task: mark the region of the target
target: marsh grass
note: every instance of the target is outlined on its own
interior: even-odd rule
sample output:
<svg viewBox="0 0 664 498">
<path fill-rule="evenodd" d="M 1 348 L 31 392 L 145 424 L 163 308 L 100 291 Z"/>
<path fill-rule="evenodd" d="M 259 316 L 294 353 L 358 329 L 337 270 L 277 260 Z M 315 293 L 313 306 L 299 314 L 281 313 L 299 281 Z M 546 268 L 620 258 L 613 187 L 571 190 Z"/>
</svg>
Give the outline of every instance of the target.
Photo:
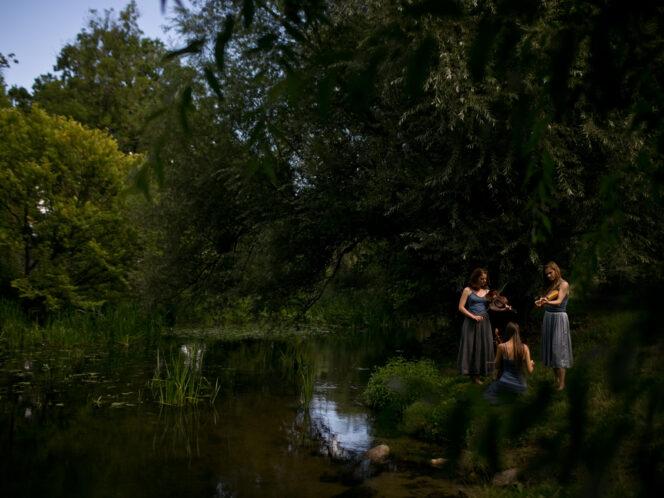
<svg viewBox="0 0 664 498">
<path fill-rule="evenodd" d="M 4 341 L 13 349 L 21 348 L 27 344 L 32 344 L 40 342 L 42 338 L 42 332 L 37 324 L 29 320 L 18 303 L 14 301 L 0 299 L 0 340 Z"/>
<path fill-rule="evenodd" d="M 218 380 L 213 384 L 201 374 L 202 369 L 204 353 L 202 348 L 195 348 L 196 354 L 188 355 L 180 351 L 173 353 L 167 358 L 163 358 L 157 350 L 157 365 L 153 377 L 150 382 L 150 387 L 154 397 L 160 404 L 180 407 L 188 405 L 196 405 L 206 399 L 210 404 L 214 404 L 220 389 Z"/>
<path fill-rule="evenodd" d="M 11 348 L 17 349 L 45 344 L 66 347 L 84 344 L 109 344 L 116 343 L 130 346 L 140 339 L 148 337 L 156 337 L 163 328 L 159 317 L 147 314 L 137 306 L 130 303 L 103 306 L 101 309 L 88 311 L 74 310 L 57 311 L 45 316 L 40 323 L 28 318 L 17 302 L 0 299 L 0 340 L 6 341 Z"/>
<path fill-rule="evenodd" d="M 299 367 L 299 373 L 301 385 L 300 392 L 300 401 L 307 410 L 313 397 L 315 382 L 315 372 L 313 366 L 301 364 Z"/>
</svg>

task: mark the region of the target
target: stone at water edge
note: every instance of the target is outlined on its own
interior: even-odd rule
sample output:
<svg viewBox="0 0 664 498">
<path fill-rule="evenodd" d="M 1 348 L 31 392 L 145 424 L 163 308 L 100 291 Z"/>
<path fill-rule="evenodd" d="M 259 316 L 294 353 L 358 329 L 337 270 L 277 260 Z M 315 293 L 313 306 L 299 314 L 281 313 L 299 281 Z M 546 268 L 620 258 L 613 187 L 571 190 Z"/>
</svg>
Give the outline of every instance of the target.
<svg viewBox="0 0 664 498">
<path fill-rule="evenodd" d="M 377 446 L 366 451 L 365 454 L 371 461 L 375 463 L 379 463 L 385 460 L 389 454 L 390 450 L 389 446 L 385 445 L 386 444 L 382 444 Z"/>
<path fill-rule="evenodd" d="M 519 470 L 515 468 L 510 469 L 497 473 L 493 478 L 491 483 L 495 486 L 506 486 L 514 483 L 518 481 L 518 474 Z"/>
</svg>

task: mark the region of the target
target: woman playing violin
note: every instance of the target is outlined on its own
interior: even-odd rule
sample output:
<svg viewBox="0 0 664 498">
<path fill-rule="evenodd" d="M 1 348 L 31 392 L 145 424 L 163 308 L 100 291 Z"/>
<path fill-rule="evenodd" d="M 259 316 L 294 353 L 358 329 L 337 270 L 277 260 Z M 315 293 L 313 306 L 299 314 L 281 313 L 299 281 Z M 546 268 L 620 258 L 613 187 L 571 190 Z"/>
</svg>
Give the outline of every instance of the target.
<svg viewBox="0 0 664 498">
<path fill-rule="evenodd" d="M 467 287 L 465 287 L 461 295 L 458 306 L 459 311 L 465 316 L 461 332 L 460 346 L 458 354 L 457 367 L 460 374 L 470 376 L 471 381 L 477 384 L 481 384 L 480 375 L 485 376 L 491 373 L 493 369 L 494 350 L 493 341 L 493 334 L 488 312 L 490 301 L 486 299 L 488 291 L 488 272 L 481 268 L 477 268 L 472 273 Z"/>
<path fill-rule="evenodd" d="M 554 388 L 561 390 L 565 387 L 566 369 L 573 366 L 572 346 L 568 316 L 566 310 L 569 294 L 569 283 L 562 279 L 560 268 L 555 262 L 551 261 L 544 266 L 542 292 L 543 296 L 535 301 L 536 306 L 545 306 L 545 310 L 542 327 L 541 358 L 543 364 L 554 369 Z"/>
</svg>

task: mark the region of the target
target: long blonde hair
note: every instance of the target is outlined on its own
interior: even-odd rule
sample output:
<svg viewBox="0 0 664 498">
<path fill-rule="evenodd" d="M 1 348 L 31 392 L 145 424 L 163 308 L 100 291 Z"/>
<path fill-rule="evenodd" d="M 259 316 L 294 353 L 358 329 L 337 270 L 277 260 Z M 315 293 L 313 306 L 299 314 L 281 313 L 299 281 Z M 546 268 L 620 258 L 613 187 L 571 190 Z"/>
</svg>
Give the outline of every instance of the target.
<svg viewBox="0 0 664 498">
<path fill-rule="evenodd" d="M 542 288 L 542 294 L 546 294 L 550 291 L 558 288 L 563 280 L 560 268 L 554 261 L 550 261 L 544 265 L 542 275 L 543 279 Z M 549 268 L 554 271 L 555 278 L 552 283 L 547 277 L 546 273 Z"/>
</svg>

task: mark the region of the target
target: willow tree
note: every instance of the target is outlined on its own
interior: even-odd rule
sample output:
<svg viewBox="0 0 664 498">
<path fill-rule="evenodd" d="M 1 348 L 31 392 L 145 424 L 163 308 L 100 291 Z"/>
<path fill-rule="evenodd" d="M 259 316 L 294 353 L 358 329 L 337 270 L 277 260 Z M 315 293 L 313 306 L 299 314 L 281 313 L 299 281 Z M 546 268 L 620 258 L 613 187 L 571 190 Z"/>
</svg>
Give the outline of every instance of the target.
<svg viewBox="0 0 664 498">
<path fill-rule="evenodd" d="M 171 55 L 186 55 L 199 73 L 196 83 L 184 87 L 178 110 L 191 142 L 204 149 L 195 119 L 224 124 L 232 142 L 243 145 L 246 176 L 271 183 L 273 190 L 228 184 L 226 193 L 199 201 L 201 212 L 223 212 L 235 193 L 252 216 L 244 218 L 254 243 L 254 265 L 241 266 L 260 292 L 304 297 L 305 306 L 318 296 L 349 251 L 357 251 L 355 261 L 373 257 L 387 279 L 380 287 L 397 289 L 398 299 L 420 300 L 424 307 L 452 299 L 472 266 L 487 265 L 500 284 L 508 281 L 525 296 L 535 291 L 537 267 L 549 257 L 580 271 L 575 282 L 590 282 L 592 276 L 636 282 L 654 267 L 660 273 L 661 231 L 659 164 L 662 123 L 656 113 L 661 67 L 661 8 L 639 3 L 621 18 L 618 2 L 530 2 L 410 1 L 272 2 L 192 1 L 193 11 L 180 10 L 180 28 L 192 43 Z M 198 179 L 184 152 L 177 175 L 182 193 L 194 194 L 185 178 Z M 201 232 L 222 233 L 226 225 L 201 216 Z M 601 88 L 601 80 L 611 78 L 611 67 L 620 73 L 619 84 Z M 607 25 L 617 44 L 607 43 L 602 27 Z M 199 83 L 208 84 L 208 94 L 201 97 Z M 648 28 L 636 36 L 639 23 Z M 604 52 L 617 56 L 607 63 Z M 225 253 L 231 257 L 241 243 Z M 207 177 L 216 177 L 212 164 Z"/>
<path fill-rule="evenodd" d="M 91 308 L 120 297 L 127 291 L 129 274 L 134 265 L 137 254 L 137 234 L 123 211 L 122 194 L 129 173 L 141 160 L 140 155 L 128 156 L 119 151 L 116 142 L 101 131 L 88 129 L 72 120 L 50 115 L 36 107 L 27 113 L 9 108 L 0 110 L 0 249 L 3 255 L 3 288 L 11 285 L 22 299 L 49 311 L 68 306 Z"/>
</svg>

